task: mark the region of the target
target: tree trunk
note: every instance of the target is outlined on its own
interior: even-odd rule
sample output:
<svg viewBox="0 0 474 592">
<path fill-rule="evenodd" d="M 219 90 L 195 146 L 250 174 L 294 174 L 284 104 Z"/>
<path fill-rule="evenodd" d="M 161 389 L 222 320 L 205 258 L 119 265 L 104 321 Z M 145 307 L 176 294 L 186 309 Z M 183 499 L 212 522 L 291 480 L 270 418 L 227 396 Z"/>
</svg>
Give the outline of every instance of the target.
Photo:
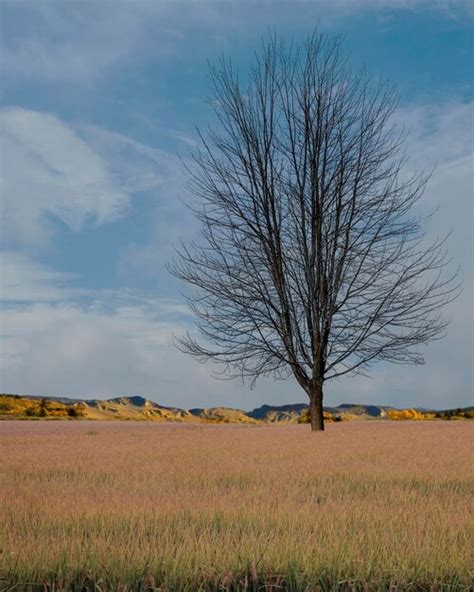
<svg viewBox="0 0 474 592">
<path fill-rule="evenodd" d="M 311 428 L 312 431 L 324 431 L 323 400 L 323 389 L 321 383 L 312 388 L 309 395 L 310 397 L 310 404 L 309 409 Z"/>
</svg>

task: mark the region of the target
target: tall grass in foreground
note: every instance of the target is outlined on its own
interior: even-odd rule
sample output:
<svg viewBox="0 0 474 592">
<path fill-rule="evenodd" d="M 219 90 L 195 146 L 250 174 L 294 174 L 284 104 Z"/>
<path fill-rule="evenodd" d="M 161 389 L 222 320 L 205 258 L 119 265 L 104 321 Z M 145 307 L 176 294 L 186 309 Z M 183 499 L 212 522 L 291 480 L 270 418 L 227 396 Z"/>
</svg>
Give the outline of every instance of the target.
<svg viewBox="0 0 474 592">
<path fill-rule="evenodd" d="M 474 565 L 471 508 L 474 486 L 473 473 L 472 426 L 467 423 L 395 423 L 370 421 L 330 424 L 325 434 L 311 434 L 306 426 L 225 426 L 99 422 L 50 423 L 2 422 L 1 429 L 2 512 L 1 579 L 4 589 L 81 590 L 233 590 L 399 589 L 469 589 Z"/>
</svg>

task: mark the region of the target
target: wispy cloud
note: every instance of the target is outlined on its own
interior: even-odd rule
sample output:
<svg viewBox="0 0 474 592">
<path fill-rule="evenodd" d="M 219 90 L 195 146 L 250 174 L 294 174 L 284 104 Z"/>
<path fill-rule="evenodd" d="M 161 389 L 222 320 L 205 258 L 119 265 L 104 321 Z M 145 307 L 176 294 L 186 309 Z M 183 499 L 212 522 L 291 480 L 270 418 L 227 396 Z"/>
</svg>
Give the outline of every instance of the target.
<svg viewBox="0 0 474 592">
<path fill-rule="evenodd" d="M 98 77 L 117 64 L 126 62 L 132 52 L 140 43 L 146 23 L 139 4 L 133 8 L 125 3 L 94 2 L 80 3 L 75 1 L 63 2 L 24 2 L 6 1 L 2 3 L 3 28 L 3 48 L 1 60 L 3 74 L 8 81 L 38 80 L 43 83 L 70 82 L 79 85 L 87 81 L 98 81 Z"/>
<path fill-rule="evenodd" d="M 18 108 L 4 109 L 0 116 L 2 140 L 2 168 L 3 223 L 6 239 L 27 243 L 45 243 L 51 230 L 47 216 L 53 216 L 74 230 L 78 230 L 86 221 L 91 220 L 99 224 L 113 220 L 124 214 L 129 204 L 129 196 L 109 172 L 106 162 L 87 143 L 80 139 L 73 129 L 52 115 Z"/>
<path fill-rule="evenodd" d="M 179 163 L 176 157 L 163 150 L 143 144 L 123 134 L 90 125 L 82 125 L 77 128 L 78 133 L 96 153 L 101 155 L 113 177 L 123 190 L 129 194 L 151 190 L 165 183 L 169 183 L 179 168 Z"/>
<path fill-rule="evenodd" d="M 265 30 L 285 23 L 288 27 L 301 26 L 301 14 L 305 13 L 304 26 L 320 23 L 340 26 L 342 20 L 367 11 L 377 11 L 380 19 L 394 11 L 431 11 L 451 19 L 460 19 L 473 14 L 473 4 L 467 0 L 353 0 L 294 0 L 280 1 L 276 11 L 274 2 L 253 0 L 206 1 L 178 0 L 171 2 L 80 2 L 74 1 L 22 2 L 4 0 L 2 4 L 3 42 L 1 61 L 3 76 L 10 83 L 35 80 L 41 83 L 67 82 L 78 86 L 87 83 L 102 84 L 105 74 L 150 55 L 156 60 L 174 53 L 177 42 L 192 31 L 202 30 L 221 47 L 227 47 L 229 35 L 237 32 L 241 34 L 252 29 Z"/>
<path fill-rule="evenodd" d="M 58 220 L 74 231 L 78 231 L 87 223 L 98 225 L 116 220 L 126 214 L 134 194 L 155 188 L 174 174 L 176 160 L 164 152 L 143 145 L 125 136 L 90 126 L 72 127 L 51 114 L 17 108 L 8 108 L 0 112 L 0 131 L 2 135 L 1 179 L 2 185 L 2 220 L 4 239 L 15 244 L 32 245 L 47 244 L 53 231 L 53 220 Z"/>
</svg>

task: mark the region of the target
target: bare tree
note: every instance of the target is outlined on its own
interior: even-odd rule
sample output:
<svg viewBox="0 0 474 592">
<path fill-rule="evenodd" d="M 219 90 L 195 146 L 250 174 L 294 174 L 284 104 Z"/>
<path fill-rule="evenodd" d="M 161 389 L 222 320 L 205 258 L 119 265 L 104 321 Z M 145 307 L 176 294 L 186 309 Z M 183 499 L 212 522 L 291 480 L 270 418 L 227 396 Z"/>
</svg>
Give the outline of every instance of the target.
<svg viewBox="0 0 474 592">
<path fill-rule="evenodd" d="M 323 383 L 349 373 L 363 373 L 376 361 L 423 364 L 420 347 L 444 334 L 446 324 L 439 309 L 457 295 L 456 281 L 445 273 L 447 262 L 445 239 L 426 244 L 422 217 L 413 210 L 425 187 L 427 176 L 408 176 L 405 171 L 404 137 L 391 122 L 396 105 L 396 93 L 387 82 L 375 82 L 363 71 L 352 72 L 341 49 L 341 40 L 315 33 L 301 46 L 290 45 L 273 35 L 256 57 L 247 85 L 242 84 L 231 63 L 223 59 L 211 71 L 214 93 L 212 102 L 219 125 L 200 136 L 203 146 L 193 154 L 194 165 L 188 169 L 189 185 L 199 204 L 193 208 L 201 223 L 201 235 L 194 243 L 182 245 L 170 271 L 194 287 L 187 299 L 197 319 L 200 341 L 188 335 L 179 341 L 180 348 L 200 359 L 225 364 L 224 373 L 254 382 L 260 376 L 293 377 L 308 395 L 312 430 L 323 430 Z"/>
</svg>

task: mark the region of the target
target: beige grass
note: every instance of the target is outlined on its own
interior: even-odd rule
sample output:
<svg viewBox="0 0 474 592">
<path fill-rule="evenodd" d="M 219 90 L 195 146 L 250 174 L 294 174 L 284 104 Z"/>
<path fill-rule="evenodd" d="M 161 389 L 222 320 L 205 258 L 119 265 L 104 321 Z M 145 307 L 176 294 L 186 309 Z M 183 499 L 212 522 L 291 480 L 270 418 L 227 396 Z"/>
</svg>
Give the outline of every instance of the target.
<svg viewBox="0 0 474 592">
<path fill-rule="evenodd" d="M 1 423 L 2 461 L 2 570 L 4 586 L 44 584 L 51 589 L 117 589 L 205 590 L 210 589 L 275 589 L 314 590 L 316 585 L 331 587 L 350 581 L 363 588 L 469 589 L 470 568 L 474 565 L 472 527 L 473 461 L 472 424 L 460 422 L 427 423 L 351 422 L 328 425 L 325 434 L 311 434 L 307 426 L 254 426 L 132 423 L 128 422 L 11 422 Z"/>
</svg>

